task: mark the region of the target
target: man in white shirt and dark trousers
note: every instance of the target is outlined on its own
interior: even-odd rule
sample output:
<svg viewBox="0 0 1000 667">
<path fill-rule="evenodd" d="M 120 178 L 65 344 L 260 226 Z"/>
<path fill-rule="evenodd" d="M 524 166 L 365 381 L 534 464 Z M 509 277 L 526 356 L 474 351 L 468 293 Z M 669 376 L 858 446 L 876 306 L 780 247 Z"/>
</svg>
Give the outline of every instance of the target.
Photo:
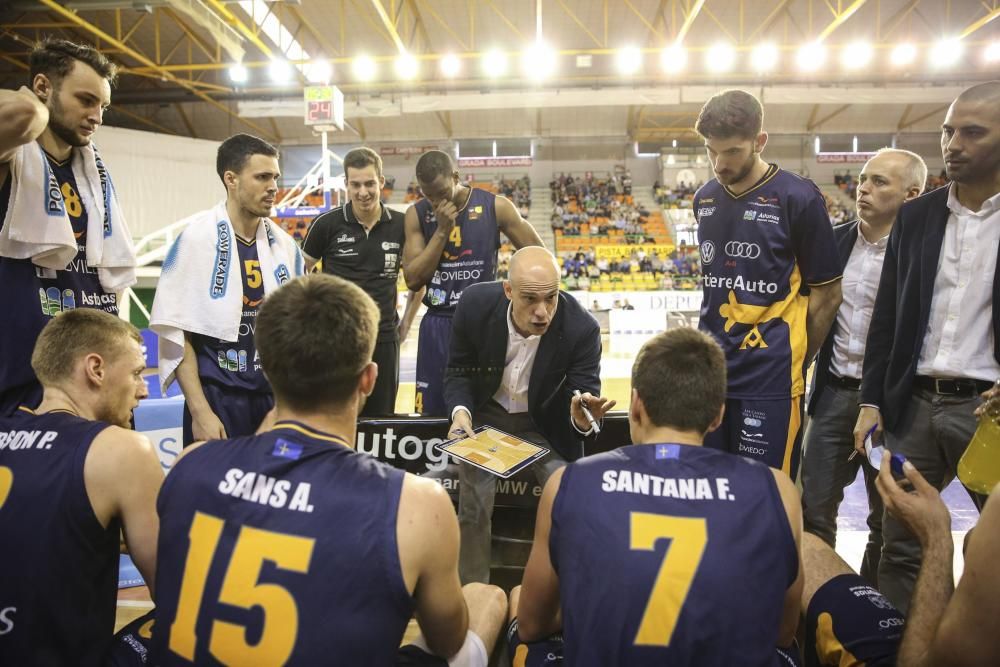
<svg viewBox="0 0 1000 667">
<path fill-rule="evenodd" d="M 864 471 L 869 504 L 869 537 L 861 567 L 861 575 L 875 587 L 882 544 L 881 532 L 883 505 L 874 485 L 876 472 L 861 455 L 856 457 L 852 432 L 858 414 L 858 399 L 866 341 L 889 235 L 902 203 L 921 195 L 928 169 L 920 156 L 905 150 L 882 149 L 862 168 L 856 193 L 858 220 L 834 227 L 837 246 L 843 265 L 843 298 L 834 323 L 817 357 L 808 409 L 811 418 L 805 432 L 802 474 L 804 528 L 835 548 L 838 509 L 846 487 L 855 480 L 859 467 Z"/>
<path fill-rule="evenodd" d="M 885 430 L 888 449 L 905 456 L 932 485 L 942 490 L 956 475 L 957 465 L 976 428 L 974 412 L 982 394 L 1000 377 L 1000 312 L 994 307 L 1000 300 L 1000 275 L 996 272 L 1000 241 L 1000 93 L 1000 80 L 969 87 L 951 104 L 942 126 L 942 152 L 948 177 L 954 182 L 902 206 L 890 237 L 870 328 L 863 370 L 859 417 L 854 431 L 856 448 L 863 449 L 864 436 L 872 426 Z M 907 611 L 921 561 L 919 543 L 907 529 L 891 515 L 883 515 L 884 544 L 878 575 L 879 588 L 902 613 Z M 984 498 L 972 495 L 981 508 Z"/>
<path fill-rule="evenodd" d="M 541 486 L 555 470 L 583 455 L 583 439 L 595 433 L 581 407 L 582 400 L 598 421 L 616 402 L 600 397 L 601 334 L 597 322 L 572 296 L 559 291 L 560 271 L 554 256 L 542 247 L 525 247 L 513 254 L 508 281 L 475 284 L 465 289 L 454 314 L 449 359 L 444 382 L 444 398 L 451 416 L 450 439 L 472 433 L 474 426 L 489 425 L 550 449 L 551 453 L 532 466 Z M 459 519 L 461 538 L 459 572 L 463 582 L 489 582 L 491 556 L 491 521 L 497 477 L 466 463 L 460 463 Z"/>
</svg>

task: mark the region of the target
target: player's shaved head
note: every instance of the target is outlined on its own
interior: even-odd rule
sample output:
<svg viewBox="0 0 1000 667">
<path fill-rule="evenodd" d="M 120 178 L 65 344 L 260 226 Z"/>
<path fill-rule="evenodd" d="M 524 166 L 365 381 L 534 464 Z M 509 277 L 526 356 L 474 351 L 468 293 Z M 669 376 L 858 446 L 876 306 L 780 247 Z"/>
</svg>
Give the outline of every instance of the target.
<svg viewBox="0 0 1000 667">
<path fill-rule="evenodd" d="M 994 80 L 974 85 L 966 89 L 956 98 L 955 102 L 976 103 L 974 104 L 987 103 L 993 105 L 993 110 L 1000 116 L 1000 80 Z"/>
<path fill-rule="evenodd" d="M 516 251 L 511 258 L 509 266 L 510 282 L 516 286 L 526 282 L 530 282 L 550 284 L 559 284 L 560 270 L 556 259 L 545 247 L 535 246 L 527 246 Z"/>
</svg>

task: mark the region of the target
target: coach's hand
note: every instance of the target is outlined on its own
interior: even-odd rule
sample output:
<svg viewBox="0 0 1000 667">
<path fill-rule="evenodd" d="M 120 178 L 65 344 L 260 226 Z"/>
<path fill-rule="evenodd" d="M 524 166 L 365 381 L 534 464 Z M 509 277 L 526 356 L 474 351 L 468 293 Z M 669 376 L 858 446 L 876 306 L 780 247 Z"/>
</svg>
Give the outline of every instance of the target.
<svg viewBox="0 0 1000 667">
<path fill-rule="evenodd" d="M 598 396 L 596 397 L 586 391 L 579 396 L 573 396 L 571 399 L 571 415 L 574 423 L 580 431 L 586 432 L 591 429 L 591 425 L 583 411 L 583 406 L 588 409 L 596 422 L 600 423 L 606 413 L 612 409 L 616 404 L 616 400 Z"/>
<path fill-rule="evenodd" d="M 878 408 L 863 405 L 860 409 L 857 421 L 853 432 L 855 443 L 855 449 L 861 456 L 866 456 L 864 441 L 866 435 L 873 425 L 878 425 L 872 437 L 877 440 L 883 435 L 883 420 L 880 412 Z"/>
<path fill-rule="evenodd" d="M 192 433 L 195 441 L 199 441 L 221 439 L 227 438 L 225 427 L 213 411 L 209 410 L 204 413 L 196 415 L 192 413 Z"/>
<path fill-rule="evenodd" d="M 461 409 L 456 411 L 449 430 L 448 437 L 450 439 L 465 437 L 474 437 L 474 432 L 471 415 L 466 409 Z"/>
</svg>

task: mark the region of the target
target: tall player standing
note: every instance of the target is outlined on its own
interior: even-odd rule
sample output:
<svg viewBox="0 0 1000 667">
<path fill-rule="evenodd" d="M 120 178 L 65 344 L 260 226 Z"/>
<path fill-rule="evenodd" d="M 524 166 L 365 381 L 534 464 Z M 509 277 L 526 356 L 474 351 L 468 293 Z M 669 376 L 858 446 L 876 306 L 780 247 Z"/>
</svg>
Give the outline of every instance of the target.
<svg viewBox="0 0 1000 667">
<path fill-rule="evenodd" d="M 801 448 L 802 400 L 806 368 L 827 335 L 841 301 L 841 269 L 824 198 L 814 183 L 762 160 L 761 155 L 769 136 L 762 129 L 763 107 L 753 95 L 740 90 L 726 90 L 712 97 L 702 108 L 695 128 L 704 140 L 715 177 L 698 190 L 694 198 L 701 253 L 703 297 L 699 328 L 713 335 L 725 351 L 728 365 L 728 384 L 725 417 L 720 428 L 706 437 L 705 445 L 760 460 L 796 478 Z"/>
<path fill-rule="evenodd" d="M 535 229 L 522 218 L 514 205 L 504 197 L 462 184 L 451 157 L 442 151 L 430 151 L 421 156 L 416 165 L 417 181 L 425 198 L 408 209 L 405 220 L 404 271 L 408 289 L 415 291 L 428 287 L 424 299 L 427 311 L 421 322 L 417 356 L 415 409 L 423 415 L 445 416 L 446 409 L 443 394 L 443 375 L 447 364 L 451 333 L 451 318 L 463 290 L 471 284 L 496 280 L 497 254 L 500 243 L 499 232 L 503 232 L 517 249 L 531 245 L 544 246 Z"/>
</svg>

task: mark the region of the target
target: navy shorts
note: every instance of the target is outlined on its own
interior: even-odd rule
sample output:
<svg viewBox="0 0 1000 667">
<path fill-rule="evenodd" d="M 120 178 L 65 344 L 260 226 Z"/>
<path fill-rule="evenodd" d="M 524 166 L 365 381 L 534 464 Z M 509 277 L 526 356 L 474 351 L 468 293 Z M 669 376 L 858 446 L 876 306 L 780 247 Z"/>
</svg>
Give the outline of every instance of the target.
<svg viewBox="0 0 1000 667">
<path fill-rule="evenodd" d="M 443 395 L 443 386 L 445 370 L 448 362 L 451 334 L 452 320 L 451 315 L 436 315 L 429 311 L 422 318 L 420 326 L 416 364 L 415 411 L 424 416 L 449 417 Z"/>
<path fill-rule="evenodd" d="M 202 387 L 209 405 L 222 423 L 229 438 L 254 434 L 267 414 L 274 405 L 273 395 L 269 393 L 252 392 L 230 387 L 225 387 L 206 381 Z M 185 401 L 183 413 L 183 446 L 186 447 L 194 442 L 192 418 Z"/>
<path fill-rule="evenodd" d="M 512 667 L 546 667 L 563 664 L 563 639 L 561 634 L 553 635 L 543 640 L 529 643 L 522 642 L 518 635 L 518 620 L 514 617 L 507 630 L 507 638 L 508 654 L 511 659 Z"/>
<path fill-rule="evenodd" d="M 705 437 L 703 445 L 761 461 L 771 467 L 785 472 L 792 480 L 796 479 L 801 456 L 803 407 L 802 397 L 760 400 L 731 398 L 726 400 L 724 418 L 720 427 Z"/>
<path fill-rule="evenodd" d="M 517 630 L 518 625 L 515 617 L 507 629 L 507 645 L 512 667 L 549 667 L 563 664 L 563 654 L 564 642 L 561 634 L 556 634 L 538 642 L 525 643 L 520 640 Z M 787 649 L 776 649 L 776 665 L 783 667 L 800 667 L 801 663 L 798 658 L 796 646 L 792 646 Z"/>
<path fill-rule="evenodd" d="M 147 664 L 151 640 L 151 631 L 153 623 L 155 610 L 152 610 L 131 622 L 116 633 L 106 663 L 108 667 L 141 667 Z"/>
<path fill-rule="evenodd" d="M 905 623 L 903 615 L 880 593 L 857 574 L 845 574 L 833 578 L 821 587 L 812 598 L 806 614 L 806 641 L 805 662 L 807 667 L 831 666 L 836 667 L 891 667 L 895 662 Z"/>
<path fill-rule="evenodd" d="M 128 624 L 115 634 L 113 644 L 106 663 L 107 667 L 146 667 L 151 640 L 151 630 L 153 623 L 155 609 Z M 424 651 L 418 646 L 409 644 L 399 648 L 394 667 L 448 667 L 448 661 Z"/>
</svg>

